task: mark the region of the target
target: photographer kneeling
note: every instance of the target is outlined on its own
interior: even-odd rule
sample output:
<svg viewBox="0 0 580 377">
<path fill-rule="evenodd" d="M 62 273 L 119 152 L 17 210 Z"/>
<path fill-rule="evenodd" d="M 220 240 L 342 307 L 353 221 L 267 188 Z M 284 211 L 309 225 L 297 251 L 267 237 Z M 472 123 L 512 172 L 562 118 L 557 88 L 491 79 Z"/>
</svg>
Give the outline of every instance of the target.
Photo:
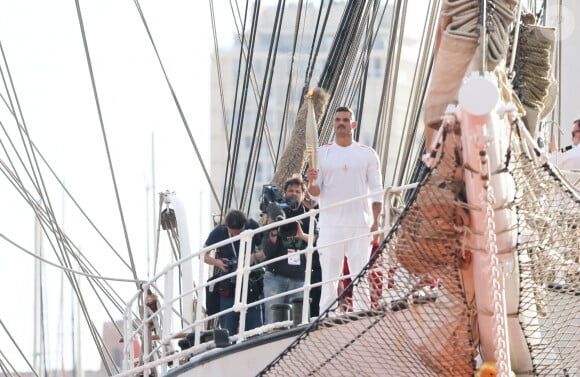
<svg viewBox="0 0 580 377">
<path fill-rule="evenodd" d="M 307 248 L 310 219 L 308 217 L 293 223 L 287 224 L 277 229 L 273 229 L 264 237 L 263 252 L 266 259 L 272 259 L 282 256 L 288 255 L 288 259 L 284 259 L 267 265 L 264 280 L 264 298 L 295 289 L 304 287 L 306 264 L 306 255 L 293 255 L 298 251 Z M 275 199 L 269 204 L 268 193 L 263 193 L 262 209 L 268 213 L 268 223 L 298 216 L 308 211 L 303 202 L 305 198 L 306 185 L 302 178 L 298 176 L 289 179 L 285 182 L 283 198 L 278 204 Z M 293 294 L 277 298 L 266 302 L 265 320 L 266 324 L 272 323 L 272 313 L 270 306 L 275 304 L 290 303 L 291 299 L 304 296 L 301 291 Z M 319 264 L 316 251 L 313 255 L 313 271 Z M 266 186 L 265 191 L 272 187 Z M 276 216 L 277 209 L 280 216 Z M 316 229 L 314 223 L 312 229 Z"/>
<path fill-rule="evenodd" d="M 230 210 L 226 216 L 225 223 L 217 226 L 211 231 L 203 247 L 212 245 L 238 235 L 246 229 L 258 229 L 258 223 L 254 220 L 248 219 L 242 211 L 236 210 Z M 209 252 L 204 255 L 204 262 L 214 266 L 214 277 L 230 273 L 237 268 L 240 240 L 215 249 L 215 258 L 211 256 Z M 219 312 L 232 307 L 234 303 L 235 277 L 216 283 L 213 288 L 219 295 Z M 220 327 L 229 331 L 230 336 L 238 333 L 240 313 L 236 312 L 222 314 L 219 318 Z M 245 330 L 249 330 L 263 325 L 261 305 L 249 307 L 246 316 Z M 256 286 L 251 284 L 248 288 L 248 303 L 258 300 L 262 292 L 262 283 L 260 275 Z M 255 246 L 261 242 L 260 234 L 255 234 L 252 244 L 251 262 L 255 262 Z M 256 270 L 250 274 L 250 281 L 260 271 Z"/>
</svg>

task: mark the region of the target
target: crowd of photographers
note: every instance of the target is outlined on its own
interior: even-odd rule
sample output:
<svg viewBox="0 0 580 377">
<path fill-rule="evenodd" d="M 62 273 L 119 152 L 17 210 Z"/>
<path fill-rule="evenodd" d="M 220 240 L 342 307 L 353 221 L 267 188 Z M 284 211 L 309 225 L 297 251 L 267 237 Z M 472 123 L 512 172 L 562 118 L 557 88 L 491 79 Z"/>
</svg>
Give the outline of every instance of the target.
<svg viewBox="0 0 580 377">
<path fill-rule="evenodd" d="M 250 307 L 246 315 L 245 329 L 249 330 L 273 322 L 271 306 L 284 303 L 290 304 L 293 299 L 302 299 L 306 270 L 306 255 L 297 253 L 308 246 L 308 232 L 314 232 L 316 237 L 316 223 L 310 228 L 310 218 L 306 218 L 271 230 L 263 234 L 256 234 L 253 239 L 251 260 L 252 264 L 284 256 L 288 257 L 271 263 L 263 269 L 254 269 L 250 275 L 248 291 L 248 303 L 294 290 L 300 291 L 269 300 L 263 305 Z M 281 193 L 276 185 L 264 185 L 260 207 L 268 224 L 277 221 L 298 216 L 307 212 L 313 202 L 306 201 L 306 183 L 299 175 L 287 179 Z M 220 224 L 213 229 L 204 244 L 204 248 L 238 235 L 245 229 L 255 229 L 259 226 L 255 220 L 247 218 L 243 212 L 238 210 L 230 210 L 226 216 L 224 224 Z M 229 309 L 234 305 L 234 293 L 236 281 L 234 277 L 209 286 L 206 292 L 206 308 L 209 315 Z M 216 248 L 213 257 L 210 252 L 204 255 L 204 262 L 215 267 L 210 281 L 236 270 L 239 251 L 239 241 L 230 244 Z M 219 316 L 220 327 L 228 330 L 230 335 L 237 334 L 239 325 L 239 313 L 233 311 Z M 310 316 L 317 316 L 319 309 L 320 287 L 315 287 L 310 290 Z M 317 251 L 312 256 L 311 283 L 321 282 L 321 274 Z"/>
</svg>

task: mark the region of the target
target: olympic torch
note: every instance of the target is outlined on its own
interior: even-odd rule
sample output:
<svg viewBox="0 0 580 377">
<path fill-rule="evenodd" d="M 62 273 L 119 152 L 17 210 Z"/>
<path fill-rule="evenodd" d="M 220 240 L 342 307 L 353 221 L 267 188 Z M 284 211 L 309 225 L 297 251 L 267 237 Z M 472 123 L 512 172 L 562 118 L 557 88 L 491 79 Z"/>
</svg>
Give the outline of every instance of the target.
<svg viewBox="0 0 580 377">
<path fill-rule="evenodd" d="M 306 151 L 309 157 L 310 167 L 316 169 L 317 165 L 316 157 L 317 153 L 318 142 L 317 129 L 317 123 L 314 108 L 312 101 L 314 90 L 310 89 L 306 95 L 307 107 L 307 114 L 305 130 L 305 143 Z M 311 184 L 315 184 L 315 181 L 309 183 Z"/>
</svg>

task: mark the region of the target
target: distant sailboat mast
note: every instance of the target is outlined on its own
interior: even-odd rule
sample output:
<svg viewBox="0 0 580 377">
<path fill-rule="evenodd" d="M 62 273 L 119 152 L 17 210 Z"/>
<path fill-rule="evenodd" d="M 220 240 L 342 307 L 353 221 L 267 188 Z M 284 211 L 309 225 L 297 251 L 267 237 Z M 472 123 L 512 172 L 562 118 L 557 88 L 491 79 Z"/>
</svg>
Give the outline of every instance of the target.
<svg viewBox="0 0 580 377">
<path fill-rule="evenodd" d="M 157 228 L 159 219 L 156 216 L 156 211 L 158 200 L 158 195 L 156 191 L 155 160 L 155 136 L 153 132 L 151 135 L 151 175 L 149 183 L 146 188 L 146 204 L 151 200 L 151 205 L 146 205 L 146 235 L 147 243 L 146 247 L 147 251 L 147 279 L 150 279 L 154 272 L 152 274 L 152 269 L 151 250 L 157 250 L 157 243 L 158 235 Z"/>
<path fill-rule="evenodd" d="M 35 254 L 39 257 L 34 260 L 34 315 L 33 364 L 33 368 L 39 376 L 43 376 L 45 373 L 45 368 L 46 362 L 45 358 L 44 335 L 43 304 L 43 294 L 42 290 L 43 272 L 42 264 L 40 259 L 43 257 L 42 242 L 42 236 L 41 227 L 38 217 L 35 218 L 34 239 L 34 246 Z"/>
</svg>

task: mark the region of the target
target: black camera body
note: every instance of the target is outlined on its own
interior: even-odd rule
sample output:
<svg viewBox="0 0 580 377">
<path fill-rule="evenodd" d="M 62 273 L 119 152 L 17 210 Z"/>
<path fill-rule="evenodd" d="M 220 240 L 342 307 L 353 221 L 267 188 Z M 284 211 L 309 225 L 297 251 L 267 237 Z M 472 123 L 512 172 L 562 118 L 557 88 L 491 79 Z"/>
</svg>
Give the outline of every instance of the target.
<svg viewBox="0 0 580 377">
<path fill-rule="evenodd" d="M 224 264 L 228 269 L 228 273 L 230 273 L 236 270 L 237 268 L 237 261 L 234 257 L 234 259 L 230 259 L 226 260 Z"/>
<path fill-rule="evenodd" d="M 273 185 L 263 185 L 262 196 L 260 206 L 260 210 L 268 215 L 274 222 L 283 220 L 287 218 L 289 213 L 293 209 L 297 208 L 299 204 L 297 200 L 293 198 L 284 198 L 277 186 Z M 296 234 L 296 223 L 291 223 L 283 226 L 280 230 L 286 236 L 292 236 Z"/>
</svg>

